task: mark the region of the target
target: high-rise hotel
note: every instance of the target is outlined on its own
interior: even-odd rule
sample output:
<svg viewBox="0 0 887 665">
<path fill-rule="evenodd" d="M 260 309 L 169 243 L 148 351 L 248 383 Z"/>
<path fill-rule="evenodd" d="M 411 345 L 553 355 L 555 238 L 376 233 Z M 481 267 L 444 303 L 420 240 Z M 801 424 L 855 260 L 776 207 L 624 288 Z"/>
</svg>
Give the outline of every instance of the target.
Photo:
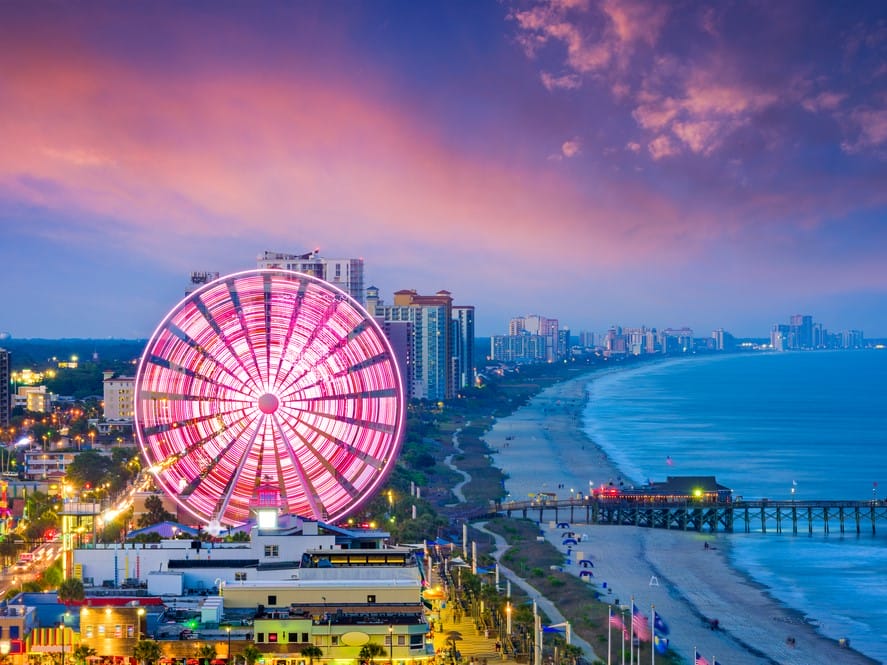
<svg viewBox="0 0 887 665">
<path fill-rule="evenodd" d="M 261 269 L 274 268 L 290 270 L 313 276 L 335 285 L 347 293 L 363 306 L 365 302 L 364 277 L 364 260 L 359 258 L 327 258 L 319 256 L 319 249 L 303 254 L 289 254 L 277 252 L 266 251 L 258 257 L 257 267 Z"/>
<path fill-rule="evenodd" d="M 378 287 L 368 287 L 366 298 L 366 306 L 369 313 L 378 319 L 386 331 L 401 365 L 409 398 L 440 400 L 453 398 L 459 389 L 472 386 L 474 382 L 473 358 L 474 342 L 474 306 L 455 306 L 450 292 L 442 290 L 433 295 L 421 295 L 410 289 L 395 292 L 393 305 L 387 305 L 380 299 Z"/>
<path fill-rule="evenodd" d="M 10 355 L 6 349 L 0 348 L 0 427 L 8 427 L 11 413 L 11 405 L 10 384 L 11 378 Z"/>
</svg>

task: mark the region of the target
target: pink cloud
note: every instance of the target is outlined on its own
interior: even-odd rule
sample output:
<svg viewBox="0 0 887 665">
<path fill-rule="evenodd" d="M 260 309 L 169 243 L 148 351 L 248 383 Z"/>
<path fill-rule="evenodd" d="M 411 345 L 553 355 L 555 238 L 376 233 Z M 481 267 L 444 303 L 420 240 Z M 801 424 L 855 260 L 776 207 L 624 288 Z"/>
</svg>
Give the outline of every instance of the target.
<svg viewBox="0 0 887 665">
<path fill-rule="evenodd" d="M 200 70 L 199 74 L 137 71 L 121 63 L 69 48 L 63 57 L 33 51 L 19 68 L 0 63 L 4 82 L 4 123 L 0 128 L 0 188 L 18 200 L 93 221 L 96 229 L 113 219 L 118 242 L 152 254 L 177 243 L 198 243 L 204 238 L 279 237 L 320 244 L 346 241 L 355 248 L 399 241 L 399 246 L 461 247 L 467 234 L 478 244 L 528 258 L 548 249 L 609 265 L 659 253 L 674 230 L 693 223 L 659 196 L 639 189 L 622 195 L 620 183 L 599 183 L 605 194 L 563 177 L 562 171 L 460 153 L 413 108 L 360 90 L 386 90 L 387 84 L 354 86 L 350 81 L 313 76 L 289 63 L 286 77 L 275 71 Z M 540 241 L 538 230 L 541 220 L 556 220 L 560 231 Z M 563 157 L 576 157 L 582 146 L 573 138 L 559 146 Z M 579 239 L 566 250 L 557 241 L 565 232 Z M 54 184 L 43 190 L 29 186 L 23 176 Z M 649 230 L 629 244 L 622 239 L 645 228 Z"/>
<path fill-rule="evenodd" d="M 568 158 L 572 158 L 580 153 L 581 145 L 578 139 L 571 139 L 563 143 L 561 147 L 561 151 L 563 155 Z"/>
<path fill-rule="evenodd" d="M 679 150 L 670 137 L 666 135 L 660 135 L 648 143 L 648 150 L 651 156 L 655 161 L 666 157 L 670 157 L 679 154 Z"/>
<path fill-rule="evenodd" d="M 722 128 L 721 123 L 710 121 L 699 121 L 701 122 L 673 123 L 672 130 L 674 134 L 695 153 L 710 154 L 720 144 L 718 135 Z"/>
<path fill-rule="evenodd" d="M 842 149 L 848 153 L 854 153 L 865 149 L 878 148 L 887 142 L 887 108 L 857 108 L 849 116 L 850 122 L 856 130 L 856 140 L 842 142 Z"/>
<path fill-rule="evenodd" d="M 838 108 L 842 102 L 846 99 L 847 95 L 843 93 L 831 92 L 823 92 L 815 96 L 806 98 L 801 101 L 801 106 L 806 110 L 810 112 L 827 111 L 832 111 Z"/>
<path fill-rule="evenodd" d="M 625 0 L 603 0 L 602 9 L 612 22 L 617 40 L 627 45 L 637 41 L 642 41 L 651 46 L 655 44 L 664 24 L 668 14 L 667 4 L 661 3 L 655 3 L 637 2 Z"/>
<path fill-rule="evenodd" d="M 560 76 L 555 76 L 544 71 L 539 75 L 545 88 L 550 91 L 561 89 L 569 90 L 578 89 L 581 85 L 581 78 L 576 74 L 567 74 Z"/>
<path fill-rule="evenodd" d="M 630 0 L 603 0 L 594 4 L 585 1 L 543 0 L 529 9 L 513 11 L 508 16 L 517 23 L 519 30 L 518 38 L 528 56 L 534 57 L 541 47 L 551 42 L 559 44 L 567 50 L 564 64 L 578 74 L 599 72 L 619 59 L 618 69 L 624 70 L 636 42 L 654 45 L 668 14 L 664 5 Z"/>
</svg>

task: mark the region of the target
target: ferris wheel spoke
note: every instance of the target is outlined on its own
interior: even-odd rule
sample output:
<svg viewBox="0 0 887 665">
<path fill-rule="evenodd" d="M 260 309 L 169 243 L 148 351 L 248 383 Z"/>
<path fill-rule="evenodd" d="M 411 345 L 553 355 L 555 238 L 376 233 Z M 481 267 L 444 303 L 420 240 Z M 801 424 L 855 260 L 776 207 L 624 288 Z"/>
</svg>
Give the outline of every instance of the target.
<svg viewBox="0 0 887 665">
<path fill-rule="evenodd" d="M 299 317 L 302 305 L 308 285 L 307 280 L 300 280 L 296 295 L 287 294 L 287 297 L 292 298 L 291 305 L 291 311 L 288 316 L 289 322 L 284 340 L 281 345 L 281 350 L 290 350 L 293 334 L 296 328 L 296 322 Z M 273 374 L 268 376 L 272 385 L 279 385 L 281 382 L 280 376 L 283 369 L 283 364 L 287 357 L 287 353 L 283 352 L 279 354 L 277 366 Z M 286 375 L 287 376 L 296 364 L 292 364 Z"/>
<path fill-rule="evenodd" d="M 232 345 L 229 338 L 219 325 L 205 303 L 198 297 L 194 304 L 195 306 L 207 322 L 228 351 L 230 356 L 244 372 L 251 382 L 253 389 L 260 390 L 261 388 L 256 382 L 255 377 L 244 363 L 240 355 Z M 242 382 L 244 377 L 237 377 L 237 382 Z"/>
<path fill-rule="evenodd" d="M 205 382 L 215 387 L 229 390 L 231 386 L 225 386 L 214 379 L 198 372 L 192 369 L 173 362 L 165 358 L 152 354 L 146 360 L 146 362 L 171 372 L 186 376 L 191 379 Z"/>
<path fill-rule="evenodd" d="M 366 466 L 372 467 L 374 470 L 379 471 L 384 467 L 385 460 L 377 457 L 368 452 L 357 447 L 328 432 L 319 426 L 303 421 L 302 425 L 334 444 L 339 448 L 349 453 L 354 459 L 359 460 Z"/>
<path fill-rule="evenodd" d="M 328 476 L 333 478 L 338 482 L 339 486 L 352 496 L 360 492 L 352 485 L 348 478 L 341 474 L 341 471 L 334 466 L 317 448 L 296 430 L 292 431 L 298 438 L 301 444 L 301 449 L 309 451 L 313 456 L 319 465 L 326 470 Z M 331 440 L 330 435 L 322 436 L 322 439 Z M 312 428 L 316 433 L 321 434 L 319 429 Z M 281 437 L 286 435 L 281 431 Z"/>
<path fill-rule="evenodd" d="M 324 354 L 319 357 L 314 363 L 314 367 L 323 366 L 336 354 L 341 352 L 353 339 L 355 339 L 369 327 L 369 323 L 365 318 L 359 322 L 335 344 L 327 346 Z M 285 392 L 297 384 L 299 380 L 312 370 L 308 369 L 301 373 L 293 382 L 283 388 Z M 331 374 L 331 376 L 340 376 L 352 370 L 347 369 L 342 371 Z M 313 386 L 320 382 L 319 380 Z"/>
<path fill-rule="evenodd" d="M 218 368 L 235 382 L 240 382 L 241 379 L 234 374 L 229 368 L 219 361 L 217 357 L 211 354 L 196 340 L 174 322 L 171 321 L 166 324 L 166 330 L 172 335 L 186 344 L 208 362 L 212 363 L 213 367 Z"/>
<path fill-rule="evenodd" d="M 249 350 L 249 355 L 252 361 L 255 373 L 250 375 L 257 379 L 262 377 L 263 373 L 261 369 L 254 345 L 254 342 L 250 333 L 251 327 L 247 321 L 242 302 L 241 295 L 233 278 L 225 281 L 228 290 L 230 299 L 243 334 L 244 339 Z M 260 387 L 264 390 L 264 385 Z"/>
<path fill-rule="evenodd" d="M 230 478 L 225 494 L 220 498 L 217 510 L 220 515 L 224 515 L 227 511 L 233 495 L 239 484 L 250 456 L 250 452 L 255 446 L 265 416 L 263 415 L 254 430 L 249 441 L 244 448 L 240 458 L 236 461 L 234 471 Z M 228 451 L 234 450 L 234 446 L 229 446 Z"/>
<path fill-rule="evenodd" d="M 212 432 L 203 437 L 194 439 L 190 441 L 185 441 L 183 446 L 180 451 L 170 455 L 170 459 L 178 460 L 194 456 L 198 451 L 202 452 L 204 447 L 209 443 L 217 440 L 219 436 L 226 428 Z M 178 428 L 167 428 L 162 431 L 157 432 L 157 434 L 163 434 L 173 430 L 178 431 Z"/>
<path fill-rule="evenodd" d="M 335 312 L 340 302 L 339 298 L 335 297 L 327 303 L 327 306 L 316 322 L 313 322 L 313 327 L 310 334 L 301 347 L 300 355 L 304 355 L 305 349 L 313 349 L 316 341 L 320 332 L 328 323 Z M 293 384 L 302 378 L 308 370 L 302 372 L 295 380 L 288 385 L 284 384 L 281 390 L 286 393 Z M 293 366 L 303 369 L 300 362 Z M 315 367 L 319 362 L 319 360 L 314 363 Z"/>
</svg>

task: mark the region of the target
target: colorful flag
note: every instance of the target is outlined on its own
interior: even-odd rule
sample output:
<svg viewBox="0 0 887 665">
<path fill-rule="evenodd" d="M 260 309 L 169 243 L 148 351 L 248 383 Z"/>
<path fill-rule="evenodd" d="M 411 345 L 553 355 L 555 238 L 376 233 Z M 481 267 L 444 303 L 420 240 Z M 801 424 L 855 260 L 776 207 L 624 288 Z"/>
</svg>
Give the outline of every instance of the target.
<svg viewBox="0 0 887 665">
<path fill-rule="evenodd" d="M 700 654 L 694 649 L 695 657 L 695 665 L 710 665 L 709 661 Z"/>
<path fill-rule="evenodd" d="M 642 641 L 650 641 L 651 635 L 648 621 L 645 615 L 643 615 L 637 607 L 633 603 L 632 610 L 632 629 L 636 637 Z"/>
<path fill-rule="evenodd" d="M 653 640 L 656 651 L 661 654 L 665 654 L 668 650 L 669 646 L 669 639 L 655 634 Z"/>
<path fill-rule="evenodd" d="M 611 614 L 609 620 L 610 625 L 619 630 L 625 630 L 625 626 L 623 622 L 619 616 Z"/>
<path fill-rule="evenodd" d="M 653 610 L 653 624 L 654 632 L 657 632 L 664 636 L 669 634 L 670 631 L 669 628 L 662 618 L 660 614 Z"/>
<path fill-rule="evenodd" d="M 674 466 L 672 465 L 674 464 L 672 458 L 669 456 L 667 456 L 666 459 L 666 464 L 670 466 Z"/>
</svg>

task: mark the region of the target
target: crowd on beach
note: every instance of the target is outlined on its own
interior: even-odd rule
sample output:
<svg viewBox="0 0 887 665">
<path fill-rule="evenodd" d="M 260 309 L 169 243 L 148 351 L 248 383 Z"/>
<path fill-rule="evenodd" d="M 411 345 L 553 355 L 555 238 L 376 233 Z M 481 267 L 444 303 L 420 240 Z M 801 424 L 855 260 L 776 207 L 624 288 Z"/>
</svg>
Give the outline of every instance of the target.
<svg viewBox="0 0 887 665">
<path fill-rule="evenodd" d="M 729 568 L 729 538 L 720 534 L 671 531 L 624 526 L 568 524 L 573 536 L 568 544 L 555 523 L 539 524 L 546 538 L 565 555 L 564 569 L 597 586 L 604 600 L 617 608 L 633 603 L 651 617 L 652 608 L 672 626 L 668 647 L 686 657 L 689 662 L 715 662 L 731 665 L 840 663 L 850 665 L 876 662 L 819 633 L 802 615 L 776 602 L 761 588 Z M 512 500 L 521 500 L 539 493 L 554 493 L 566 498 L 567 492 L 584 491 L 591 484 L 622 481 L 622 474 L 587 435 L 582 426 L 589 376 L 565 381 L 543 391 L 509 417 L 500 419 L 484 438 L 493 451 L 493 463 L 506 474 L 505 488 Z M 591 574 L 578 561 L 587 559 L 593 563 Z"/>
</svg>

